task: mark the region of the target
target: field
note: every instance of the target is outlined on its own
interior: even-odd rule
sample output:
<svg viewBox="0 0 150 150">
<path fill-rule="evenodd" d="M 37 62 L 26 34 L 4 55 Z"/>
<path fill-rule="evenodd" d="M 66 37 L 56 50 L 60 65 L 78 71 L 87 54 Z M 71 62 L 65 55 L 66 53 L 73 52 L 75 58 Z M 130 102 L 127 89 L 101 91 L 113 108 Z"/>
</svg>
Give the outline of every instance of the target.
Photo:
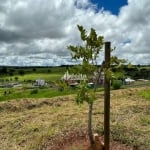
<svg viewBox="0 0 150 150">
<path fill-rule="evenodd" d="M 63 147 L 63 143 L 59 142 L 64 140 L 64 142 L 68 132 L 73 131 L 86 132 L 87 112 L 87 104 L 79 105 L 81 106 L 76 105 L 74 101 L 75 95 L 71 95 L 67 96 L 61 96 L 50 98 L 22 98 L 18 100 L 4 101 L 0 103 L 0 145 L 0 150 L 54 150 L 55 148 L 60 149 Z M 130 88 L 111 91 L 111 141 L 118 141 L 122 143 L 138 149 L 139 150 L 150 150 L 150 87 L 138 87 L 136 88 Z M 101 135 L 103 135 L 103 116 L 104 112 L 103 107 L 103 92 L 97 92 L 97 99 L 95 102 L 93 116 L 93 125 L 95 132 L 97 132 Z M 77 149 L 73 144 L 70 150 Z"/>
<path fill-rule="evenodd" d="M 0 78 L 0 85 L 6 85 L 5 87 L 0 88 L 0 101 L 15 99 L 26 98 L 34 98 L 51 97 L 59 95 L 64 95 L 72 93 L 73 92 L 69 90 L 65 93 L 66 92 L 61 93 L 63 92 L 58 91 L 59 85 L 60 87 L 59 82 L 61 78 L 64 74 L 65 72 L 65 68 L 61 67 L 57 67 L 49 69 L 47 68 L 40 68 L 36 69 L 36 72 L 29 68 L 24 69 L 25 74 L 22 75 L 16 74 L 12 76 L 8 75 L 1 75 Z M 39 87 L 34 87 L 35 82 L 38 78 L 39 79 L 45 80 L 45 81 L 48 85 L 49 86 L 38 88 Z M 16 88 L 11 88 L 10 86 L 6 86 L 9 85 L 14 84 L 15 82 L 18 86 L 14 87 Z M 37 94 L 35 93 L 34 95 L 34 91 L 37 90 Z M 14 72 L 18 72 L 17 68 Z M 4 94 L 5 92 L 10 94 Z M 54 88 L 50 88 L 53 86 L 54 86 Z"/>
<path fill-rule="evenodd" d="M 81 106 L 76 105 L 74 101 L 78 88 L 75 89 L 64 85 L 60 82 L 60 78 L 64 75 L 67 67 L 60 67 L 36 68 L 7 68 L 7 71 L 3 67 L 3 72 L 7 72 L 6 75 L 1 73 L 0 78 L 0 121 L 0 150 L 77 150 L 82 150 L 78 144 L 74 146 L 74 142 L 77 139 L 84 143 L 87 138 L 87 114 L 88 110 L 87 104 L 79 105 Z M 150 150 L 150 92 L 150 81 L 137 81 L 131 84 L 122 86 L 122 89 L 118 90 L 111 90 L 111 142 L 112 150 L 117 150 L 113 145 L 121 146 L 120 150 L 129 150 L 133 149 L 144 150 Z M 103 88 L 99 87 L 97 93 L 97 99 L 94 104 L 93 121 L 93 125 L 94 131 L 98 133 L 103 137 L 103 114 L 104 116 L 103 103 Z M 34 84 L 36 79 L 44 79 L 48 84 L 43 87 L 36 87 Z M 18 83 L 16 87 L 8 87 L 14 83 Z M 69 148 L 65 149 L 64 142 Z"/>
<path fill-rule="evenodd" d="M 37 67 L 33 68 L 31 67 L 19 68 L 11 67 L 13 68 L 5 67 L 1 69 L 0 70 L 0 84 L 4 83 L 13 82 L 18 82 L 16 81 L 23 83 L 21 82 L 34 81 L 38 79 L 43 79 L 48 82 L 51 81 L 55 81 L 60 80 L 60 79 L 64 74 L 66 70 L 66 68 L 64 67 Z M 4 69 L 5 71 L 5 72 L 3 71 Z"/>
</svg>

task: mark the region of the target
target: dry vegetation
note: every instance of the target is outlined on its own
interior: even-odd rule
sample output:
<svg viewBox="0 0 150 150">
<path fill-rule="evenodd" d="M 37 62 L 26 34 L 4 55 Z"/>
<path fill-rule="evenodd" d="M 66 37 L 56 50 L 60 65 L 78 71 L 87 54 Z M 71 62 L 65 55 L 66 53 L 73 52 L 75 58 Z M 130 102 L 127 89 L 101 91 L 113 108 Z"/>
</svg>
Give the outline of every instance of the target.
<svg viewBox="0 0 150 150">
<path fill-rule="evenodd" d="M 79 132 L 80 137 L 84 137 L 86 135 L 87 107 L 86 103 L 80 106 L 75 104 L 74 100 L 74 96 L 66 96 L 62 97 L 58 97 L 49 99 L 31 99 L 13 100 L 5 102 L 0 102 L 0 150 L 32 150 L 45 149 L 54 150 L 55 144 L 59 142 L 63 141 L 69 131 L 74 131 L 74 130 Z M 146 89 L 150 91 L 150 88 L 134 88 L 112 91 L 111 94 L 111 140 L 119 141 L 123 143 L 139 149 L 140 150 L 150 150 L 150 101 L 143 98 L 139 96 L 138 92 Z M 93 116 L 94 128 L 97 133 L 103 134 L 103 93 L 98 93 L 97 95 L 98 99 L 95 101 Z M 78 148 L 72 147 L 72 150 L 74 150 Z"/>
</svg>

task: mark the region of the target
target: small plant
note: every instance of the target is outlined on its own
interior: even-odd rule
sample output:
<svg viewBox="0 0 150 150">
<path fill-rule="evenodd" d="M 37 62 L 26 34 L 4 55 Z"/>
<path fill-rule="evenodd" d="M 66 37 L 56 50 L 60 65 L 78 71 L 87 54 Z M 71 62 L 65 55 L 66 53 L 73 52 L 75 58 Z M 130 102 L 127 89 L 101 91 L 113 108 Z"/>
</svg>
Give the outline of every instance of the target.
<svg viewBox="0 0 150 150">
<path fill-rule="evenodd" d="M 82 41 L 82 45 L 80 46 L 71 46 L 73 45 L 68 46 L 68 48 L 71 52 L 72 58 L 73 59 L 79 62 L 82 62 L 77 66 L 76 70 L 77 69 L 76 73 L 79 73 L 84 74 L 87 76 L 87 80 L 83 80 L 83 81 L 79 83 L 79 89 L 80 89 L 77 94 L 76 100 L 77 104 L 81 104 L 85 102 L 87 102 L 89 108 L 88 109 L 88 134 L 91 147 L 94 149 L 95 142 L 93 137 L 92 118 L 93 106 L 94 102 L 96 99 L 95 93 L 97 89 L 98 82 L 101 76 L 101 74 L 103 71 L 105 76 L 106 82 L 107 80 L 109 84 L 109 80 L 113 77 L 118 78 L 122 75 L 121 70 L 122 66 L 126 61 L 115 56 L 112 56 L 108 63 L 105 59 L 106 62 L 103 61 L 100 67 L 97 67 L 97 63 L 99 56 L 100 52 L 104 51 L 103 50 L 104 42 L 104 37 L 102 36 L 98 36 L 95 30 L 96 29 L 91 28 L 89 35 L 83 26 L 77 25 L 78 29 L 80 32 L 80 36 Z M 97 74 L 95 80 L 93 80 L 94 84 L 93 91 L 92 91 L 86 87 L 88 87 L 88 81 L 90 81 L 90 79 L 94 74 L 95 73 Z M 110 66 L 111 64 L 116 71 L 114 72 Z M 117 88 L 121 88 L 121 84 L 119 83 Z M 110 50 L 113 51 L 113 49 Z"/>
<path fill-rule="evenodd" d="M 122 81 L 120 80 L 114 80 L 112 84 L 113 89 L 115 90 L 120 89 L 122 85 Z"/>
<path fill-rule="evenodd" d="M 18 81 L 18 77 L 13 78 L 16 80 L 14 81 Z"/>
<path fill-rule="evenodd" d="M 29 93 L 32 94 L 37 94 L 38 93 L 38 89 L 34 89 Z"/>
<path fill-rule="evenodd" d="M 66 83 L 62 81 L 58 81 L 58 91 L 62 92 L 63 91 L 67 89 L 67 84 Z"/>
<path fill-rule="evenodd" d="M 83 45 L 81 46 L 71 46 L 73 45 L 68 46 L 68 49 L 71 51 L 72 59 L 77 60 L 75 61 L 82 60 L 80 65 L 77 66 L 77 70 L 76 73 L 85 74 L 89 80 L 89 77 L 94 74 L 91 74 L 97 71 L 97 67 L 94 65 L 97 64 L 97 61 L 99 54 L 102 50 L 104 43 L 104 37 L 102 36 L 98 36 L 96 33 L 95 29 L 91 28 L 89 35 L 83 27 L 84 26 L 77 25 L 78 29 L 80 32 L 81 40 L 83 41 Z M 96 89 L 95 87 L 93 92 L 92 92 L 87 88 L 88 84 L 88 80 L 84 80 L 79 84 L 79 89 L 80 89 L 77 94 L 76 100 L 77 104 L 81 104 L 85 102 L 87 102 L 89 108 L 88 111 L 88 124 L 87 122 L 88 130 L 88 134 L 91 147 L 93 147 L 95 143 L 94 142 L 93 135 L 92 122 L 92 118 L 93 104 L 96 98 L 95 95 Z M 99 74 L 101 74 L 100 72 Z"/>
</svg>

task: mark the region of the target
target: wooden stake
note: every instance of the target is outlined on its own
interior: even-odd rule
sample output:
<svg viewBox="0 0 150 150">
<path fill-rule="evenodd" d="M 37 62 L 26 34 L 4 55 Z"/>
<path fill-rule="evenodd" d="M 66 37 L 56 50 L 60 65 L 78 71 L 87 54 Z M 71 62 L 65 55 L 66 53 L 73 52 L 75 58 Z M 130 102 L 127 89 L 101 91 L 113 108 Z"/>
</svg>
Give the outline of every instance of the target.
<svg viewBox="0 0 150 150">
<path fill-rule="evenodd" d="M 110 80 L 107 74 L 108 73 L 105 73 L 104 88 L 104 144 L 105 150 L 109 150 L 110 136 Z M 109 42 L 105 42 L 105 67 L 104 67 L 106 70 L 110 68 L 110 55 L 111 43 Z"/>
</svg>

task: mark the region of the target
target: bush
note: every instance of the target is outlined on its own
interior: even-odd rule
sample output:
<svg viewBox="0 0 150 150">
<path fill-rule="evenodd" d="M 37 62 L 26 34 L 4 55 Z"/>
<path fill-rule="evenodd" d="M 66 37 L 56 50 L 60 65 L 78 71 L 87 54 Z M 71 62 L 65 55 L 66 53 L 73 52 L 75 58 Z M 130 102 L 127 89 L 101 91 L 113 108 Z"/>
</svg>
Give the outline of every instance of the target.
<svg viewBox="0 0 150 150">
<path fill-rule="evenodd" d="M 122 81 L 120 80 L 114 80 L 112 84 L 113 89 L 116 89 L 114 90 L 119 89 L 120 89 L 122 85 Z"/>
<path fill-rule="evenodd" d="M 65 90 L 64 89 L 63 87 L 59 87 L 58 90 L 59 91 L 61 92 Z"/>
<path fill-rule="evenodd" d="M 37 94 L 38 93 L 38 89 L 34 89 L 29 93 L 32 94 Z"/>
</svg>

